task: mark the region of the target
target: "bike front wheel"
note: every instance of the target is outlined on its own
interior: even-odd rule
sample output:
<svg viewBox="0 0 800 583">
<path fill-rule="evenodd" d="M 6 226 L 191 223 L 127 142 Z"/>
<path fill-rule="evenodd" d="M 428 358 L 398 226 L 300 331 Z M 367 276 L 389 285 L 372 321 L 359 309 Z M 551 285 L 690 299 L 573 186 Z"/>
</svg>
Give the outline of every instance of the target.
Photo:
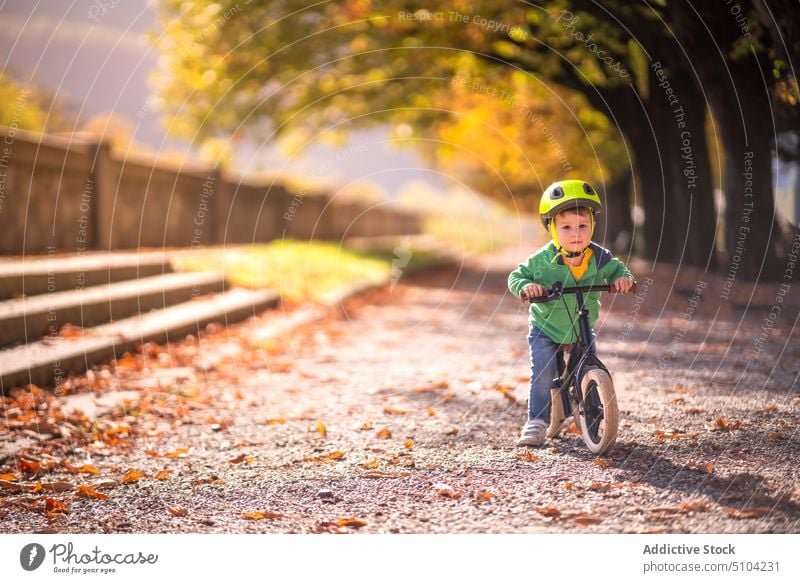
<svg viewBox="0 0 800 583">
<path fill-rule="evenodd" d="M 592 453 L 600 455 L 609 451 L 614 447 L 617 436 L 619 417 L 618 406 L 613 381 L 607 371 L 597 368 L 589 370 L 585 373 L 581 382 L 581 392 L 583 396 L 583 404 L 579 409 L 579 417 L 581 433 L 584 441 Z"/>
</svg>

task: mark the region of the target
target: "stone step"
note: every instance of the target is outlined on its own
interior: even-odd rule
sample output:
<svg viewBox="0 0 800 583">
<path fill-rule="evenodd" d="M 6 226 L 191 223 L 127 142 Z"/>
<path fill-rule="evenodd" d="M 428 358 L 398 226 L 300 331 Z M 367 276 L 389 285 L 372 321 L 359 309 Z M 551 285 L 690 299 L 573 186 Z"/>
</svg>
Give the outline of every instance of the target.
<svg viewBox="0 0 800 583">
<path fill-rule="evenodd" d="M 55 337 L 0 351 L 0 390 L 5 393 L 12 388 L 30 383 L 43 387 L 58 386 L 68 374 L 82 372 L 92 365 L 118 357 L 145 342 L 152 341 L 160 343 L 181 340 L 188 334 L 197 334 L 207 323 L 218 322 L 226 325 L 246 318 L 277 305 L 279 297 L 274 291 L 236 288 L 220 294 L 196 298 L 178 305 L 84 330 L 78 336 L 69 338 Z"/>
<path fill-rule="evenodd" d="M 172 272 L 171 261 L 174 256 L 182 254 L 180 250 L 158 250 L 139 252 L 89 252 L 80 254 L 24 257 L 12 257 L 0 259 L 0 300 L 24 296 L 30 296 L 83 288 Z"/>
<path fill-rule="evenodd" d="M 172 273 L 67 291 L 24 297 L 0 302 L 0 346 L 39 340 L 44 336 L 56 336 L 61 326 L 68 323 L 84 328 L 166 307 L 187 301 L 194 297 L 224 291 L 225 278 L 222 272 L 206 272 L 202 273 Z"/>
</svg>

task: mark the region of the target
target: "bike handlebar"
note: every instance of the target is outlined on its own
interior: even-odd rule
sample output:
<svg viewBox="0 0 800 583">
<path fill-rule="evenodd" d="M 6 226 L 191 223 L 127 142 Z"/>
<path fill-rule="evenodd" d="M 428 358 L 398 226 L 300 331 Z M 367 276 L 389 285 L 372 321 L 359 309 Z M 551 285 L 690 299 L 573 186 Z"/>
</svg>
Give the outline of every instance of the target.
<svg viewBox="0 0 800 583">
<path fill-rule="evenodd" d="M 563 287 L 562 282 L 554 282 L 553 287 L 546 295 L 535 297 L 525 299 L 531 303 L 541 303 L 558 299 L 565 293 L 590 292 L 602 292 L 617 293 L 613 288 L 611 284 L 606 284 L 578 286 Z M 636 292 L 636 282 L 634 281 L 630 292 Z"/>
</svg>

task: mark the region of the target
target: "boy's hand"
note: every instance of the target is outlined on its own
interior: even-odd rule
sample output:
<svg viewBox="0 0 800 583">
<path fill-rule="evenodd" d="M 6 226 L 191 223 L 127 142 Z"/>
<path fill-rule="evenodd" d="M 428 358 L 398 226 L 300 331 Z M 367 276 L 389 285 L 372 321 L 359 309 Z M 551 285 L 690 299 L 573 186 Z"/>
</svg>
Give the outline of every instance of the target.
<svg viewBox="0 0 800 583">
<path fill-rule="evenodd" d="M 547 294 L 547 290 L 546 290 L 541 286 L 537 284 L 529 284 L 525 286 L 520 294 L 520 299 L 524 301 L 529 298 L 542 296 Z"/>
<path fill-rule="evenodd" d="M 614 281 L 612 285 L 616 293 L 627 293 L 631 290 L 633 286 L 633 282 L 630 278 L 626 277 L 621 277 Z"/>
</svg>

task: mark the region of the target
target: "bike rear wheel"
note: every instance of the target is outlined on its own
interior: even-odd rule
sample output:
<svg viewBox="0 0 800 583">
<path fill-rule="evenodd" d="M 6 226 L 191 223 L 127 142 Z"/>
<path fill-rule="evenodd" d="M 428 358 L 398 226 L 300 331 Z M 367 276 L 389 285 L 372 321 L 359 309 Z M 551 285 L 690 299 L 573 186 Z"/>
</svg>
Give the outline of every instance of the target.
<svg viewBox="0 0 800 583">
<path fill-rule="evenodd" d="M 618 406 L 613 381 L 608 373 L 604 369 L 594 368 L 585 372 L 581 384 L 581 392 L 583 396 L 583 404 L 580 408 L 579 420 L 581 433 L 584 441 L 591 452 L 599 455 L 608 452 L 614 447 L 617 436 L 619 417 Z"/>
</svg>

